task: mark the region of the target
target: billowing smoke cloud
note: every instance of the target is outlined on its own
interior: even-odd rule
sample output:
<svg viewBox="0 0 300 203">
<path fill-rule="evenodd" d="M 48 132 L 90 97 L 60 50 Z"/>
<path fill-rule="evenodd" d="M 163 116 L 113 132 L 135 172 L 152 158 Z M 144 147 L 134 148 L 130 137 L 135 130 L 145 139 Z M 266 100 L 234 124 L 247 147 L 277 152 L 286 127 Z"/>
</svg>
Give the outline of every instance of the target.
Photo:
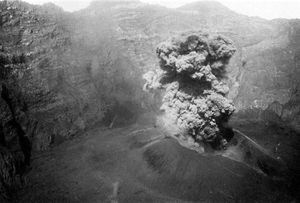
<svg viewBox="0 0 300 203">
<path fill-rule="evenodd" d="M 219 146 L 225 145 L 226 141 L 224 138 L 224 125 L 234 111 L 233 102 L 226 98 L 229 89 L 226 83 L 226 65 L 236 50 L 231 40 L 219 35 L 215 36 L 211 36 L 206 33 L 200 32 L 188 32 L 172 38 L 164 42 L 159 45 L 156 52 L 160 62 L 160 69 L 155 71 L 151 71 L 145 74 L 146 83 L 144 87 L 148 91 L 160 89 L 164 89 L 165 93 L 162 102 L 161 109 L 164 113 L 165 120 L 178 128 L 181 135 L 186 138 L 191 139 L 196 143 L 213 143 Z"/>
</svg>

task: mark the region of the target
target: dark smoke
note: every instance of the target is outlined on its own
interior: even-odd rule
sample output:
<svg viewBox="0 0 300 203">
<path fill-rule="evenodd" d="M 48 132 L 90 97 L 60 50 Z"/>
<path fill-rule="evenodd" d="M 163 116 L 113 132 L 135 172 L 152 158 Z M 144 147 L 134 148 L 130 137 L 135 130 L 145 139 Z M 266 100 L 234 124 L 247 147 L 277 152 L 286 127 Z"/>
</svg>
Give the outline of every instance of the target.
<svg viewBox="0 0 300 203">
<path fill-rule="evenodd" d="M 226 83 L 226 66 L 229 60 L 237 49 L 233 45 L 232 41 L 220 35 L 212 36 L 202 32 L 188 32 L 172 38 L 160 44 L 156 50 L 160 65 L 160 69 L 155 71 L 151 71 L 145 74 L 146 83 L 144 87 L 147 91 L 151 90 L 164 89 L 165 93 L 162 100 L 162 105 L 160 108 L 164 113 L 160 122 L 164 127 L 176 134 L 180 134 L 182 139 L 196 144 L 203 143 L 209 143 L 218 147 L 226 145 L 224 125 L 235 110 L 232 101 L 226 98 L 229 89 Z"/>
</svg>

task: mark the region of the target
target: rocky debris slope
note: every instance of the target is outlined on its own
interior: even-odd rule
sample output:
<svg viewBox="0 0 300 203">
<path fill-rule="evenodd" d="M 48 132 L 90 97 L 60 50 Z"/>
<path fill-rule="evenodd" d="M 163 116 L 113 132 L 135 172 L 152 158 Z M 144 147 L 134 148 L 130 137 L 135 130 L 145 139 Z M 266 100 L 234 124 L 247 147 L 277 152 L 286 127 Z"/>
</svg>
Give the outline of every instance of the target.
<svg viewBox="0 0 300 203">
<path fill-rule="evenodd" d="M 23 189 L 16 192 L 15 202 L 111 202 L 115 201 L 124 202 L 232 202 L 288 202 L 297 201 L 296 197 L 299 197 L 298 176 L 290 176 L 294 186 L 287 180 L 276 179 L 258 172 L 243 164 L 220 156 L 204 156 L 181 146 L 173 139 L 163 139 L 158 142 L 153 143 L 162 133 L 156 128 L 151 128 L 151 125 L 144 126 L 139 125 L 129 127 L 106 130 L 96 128 L 85 133 L 85 135 L 40 154 L 33 163 L 33 168 L 29 174 L 29 183 Z M 268 129 L 261 123 L 252 123 L 251 128 L 247 125 L 241 126 L 241 131 L 248 130 L 247 135 L 251 135 L 251 138 L 262 138 L 261 134 L 267 135 L 268 141 L 262 139 L 259 143 L 269 148 L 276 147 L 278 139 L 281 135 L 282 131 Z M 295 168 L 297 161 L 292 158 L 296 151 L 291 151 L 293 145 L 300 145 L 294 142 L 297 135 L 290 133 L 289 137 L 279 148 L 275 155 L 279 156 L 283 155 L 288 159 L 284 159 Z"/>
</svg>

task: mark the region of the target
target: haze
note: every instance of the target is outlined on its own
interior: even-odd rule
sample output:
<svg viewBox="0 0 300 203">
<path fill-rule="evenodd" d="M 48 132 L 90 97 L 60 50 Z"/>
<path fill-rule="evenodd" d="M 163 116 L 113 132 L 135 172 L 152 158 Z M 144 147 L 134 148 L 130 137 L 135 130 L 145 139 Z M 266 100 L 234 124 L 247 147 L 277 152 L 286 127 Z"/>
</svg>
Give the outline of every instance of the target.
<svg viewBox="0 0 300 203">
<path fill-rule="evenodd" d="M 250 16 L 256 16 L 261 17 L 266 19 L 283 18 L 289 18 L 287 19 L 296 18 L 300 18 L 300 2 L 297 0 L 218 0 L 218 1 L 232 10 L 237 12 L 243 14 Z M 88 6 L 91 0 L 25 0 L 28 2 L 34 4 L 42 4 L 48 2 L 52 2 L 60 6 L 67 11 L 74 11 L 79 10 Z M 195 2 L 195 0 L 140 0 L 143 2 L 151 4 L 157 4 L 172 8 L 175 8 L 191 2 Z"/>
</svg>

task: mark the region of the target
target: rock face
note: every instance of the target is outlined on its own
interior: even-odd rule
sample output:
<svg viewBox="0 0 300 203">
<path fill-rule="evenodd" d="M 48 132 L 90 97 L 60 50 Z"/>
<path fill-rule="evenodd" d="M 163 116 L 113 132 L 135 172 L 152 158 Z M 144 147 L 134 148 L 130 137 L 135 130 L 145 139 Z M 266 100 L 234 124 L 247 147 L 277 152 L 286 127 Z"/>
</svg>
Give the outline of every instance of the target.
<svg viewBox="0 0 300 203">
<path fill-rule="evenodd" d="M 224 79 L 226 76 L 226 66 L 236 50 L 231 41 L 220 35 L 214 36 L 210 36 L 206 33 L 198 32 L 189 32 L 173 38 L 159 45 L 156 52 L 159 59 L 160 69 L 154 73 L 151 71 L 145 74 L 144 78 L 146 79 L 145 89 L 150 91 L 162 88 L 166 90 L 163 99 L 163 103 L 160 108 L 163 112 L 165 119 L 170 125 L 179 128 L 177 134 L 181 134 L 186 139 L 191 139 L 197 143 L 215 143 L 216 146 L 221 146 L 225 147 L 226 141 L 223 136 L 222 125 L 227 122 L 229 118 L 234 111 L 233 101 L 226 99 L 229 89 Z M 161 126 L 169 126 L 165 124 Z"/>
<path fill-rule="evenodd" d="M 54 5 L 49 4 L 39 7 L 16 1 L 3 1 L 1 5 L 1 51 L 3 62 L 1 60 L 1 71 L 3 71 L 1 81 L 5 83 L 16 101 L 16 105 L 19 122 L 25 127 L 29 120 L 38 121 L 36 133 L 32 138 L 33 148 L 37 150 L 43 150 L 53 143 L 59 143 L 99 121 L 111 122 L 113 118 L 117 117 L 117 122 L 121 123 L 124 116 L 128 120 L 132 119 L 134 113 L 128 110 L 135 105 L 134 100 L 138 86 L 136 81 L 131 80 L 133 74 L 139 74 L 139 72 L 126 69 L 132 65 L 130 60 L 117 49 L 108 18 L 96 23 L 88 18 L 69 14 Z M 97 30 L 90 30 L 94 25 Z M 22 110 L 25 105 L 26 111 Z M 5 108 L 5 104 L 0 107 Z M 5 70 L 8 74 L 4 74 Z"/>
</svg>

